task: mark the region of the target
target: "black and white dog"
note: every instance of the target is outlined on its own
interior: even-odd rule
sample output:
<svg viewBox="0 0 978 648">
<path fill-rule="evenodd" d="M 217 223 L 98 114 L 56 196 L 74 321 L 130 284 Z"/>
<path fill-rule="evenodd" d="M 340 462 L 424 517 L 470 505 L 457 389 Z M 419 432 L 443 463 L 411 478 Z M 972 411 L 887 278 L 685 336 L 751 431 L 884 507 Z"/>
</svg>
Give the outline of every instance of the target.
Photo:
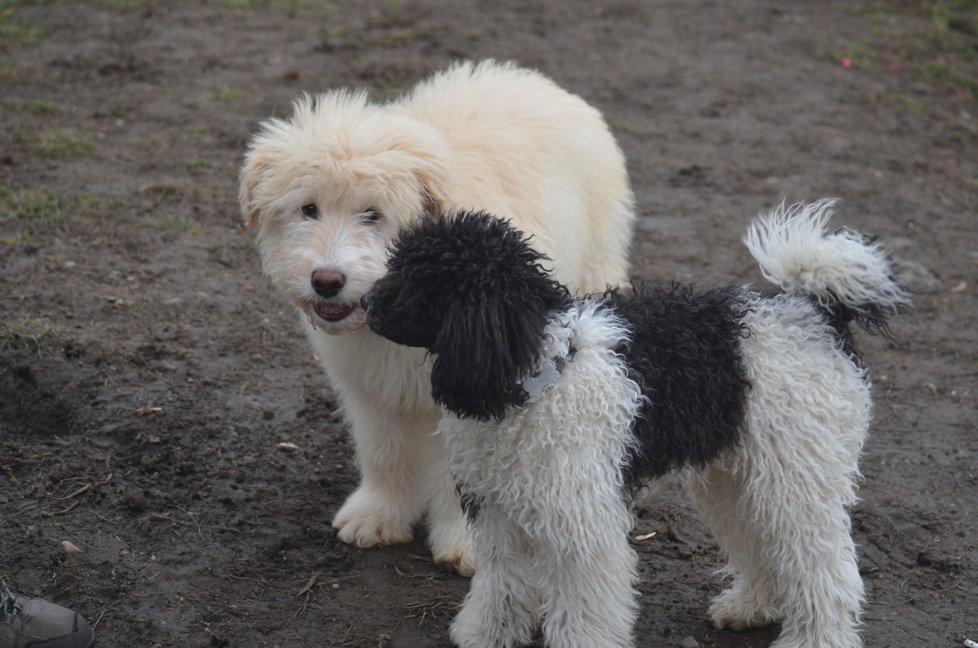
<svg viewBox="0 0 978 648">
<path fill-rule="evenodd" d="M 527 643 L 541 623 L 547 645 L 557 648 L 631 647 L 636 608 L 636 555 L 627 538 L 634 521 L 629 500 L 635 486 L 685 466 L 695 504 L 728 556 L 733 583 L 708 608 L 716 627 L 742 628 L 782 622 L 777 648 L 841 648 L 861 645 L 858 629 L 863 592 L 847 508 L 854 502 L 859 456 L 871 418 L 870 386 L 848 329 L 853 319 L 872 332 L 886 332 L 887 318 L 910 305 L 907 293 L 895 282 L 889 256 L 873 242 L 847 229 L 826 233 L 833 201 L 779 208 L 752 224 L 744 240 L 765 275 L 783 291 L 769 296 L 743 286 L 700 291 L 681 285 L 639 285 L 630 297 L 617 290 L 579 301 L 549 276 L 542 258 L 516 228 L 483 212 L 428 219 L 402 235 L 391 252 L 387 273 L 365 297 L 368 326 L 396 343 L 425 348 L 434 356 L 432 396 L 450 412 L 440 424 L 455 476 L 473 506 L 477 572 L 450 635 L 462 648 L 507 648 Z"/>
</svg>

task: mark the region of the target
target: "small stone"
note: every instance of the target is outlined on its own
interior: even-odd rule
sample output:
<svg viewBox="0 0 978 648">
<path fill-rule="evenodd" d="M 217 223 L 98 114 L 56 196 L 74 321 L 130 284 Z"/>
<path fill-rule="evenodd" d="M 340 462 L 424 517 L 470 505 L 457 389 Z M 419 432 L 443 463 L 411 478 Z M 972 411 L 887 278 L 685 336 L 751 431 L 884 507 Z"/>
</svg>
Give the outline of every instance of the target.
<svg viewBox="0 0 978 648">
<path fill-rule="evenodd" d="M 72 554 L 76 554 L 81 553 L 82 550 L 69 540 L 62 540 L 61 545 L 62 549 L 67 553 Z"/>
<path fill-rule="evenodd" d="M 680 643 L 680 648 L 699 648 L 700 644 L 695 638 L 691 636 L 686 636 Z"/>
</svg>

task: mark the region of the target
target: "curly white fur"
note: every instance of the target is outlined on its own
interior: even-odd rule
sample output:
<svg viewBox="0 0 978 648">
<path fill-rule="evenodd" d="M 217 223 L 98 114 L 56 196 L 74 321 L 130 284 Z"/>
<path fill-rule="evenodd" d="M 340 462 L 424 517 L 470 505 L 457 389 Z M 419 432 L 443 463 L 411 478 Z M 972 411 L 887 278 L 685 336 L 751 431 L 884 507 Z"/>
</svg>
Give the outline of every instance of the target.
<svg viewBox="0 0 978 648">
<path fill-rule="evenodd" d="M 701 468 L 684 470 L 694 502 L 727 555 L 732 584 L 709 606 L 709 618 L 719 628 L 739 629 L 779 622 L 783 626 L 775 648 L 858 648 L 863 588 L 847 510 L 856 500 L 858 462 L 872 415 L 869 381 L 831 313 L 818 305 L 818 295 L 853 309 L 865 305 L 894 312 L 908 305 L 908 296 L 890 279 L 890 266 L 880 248 L 855 234 L 823 234 L 831 202 L 781 209 L 752 225 L 746 241 L 768 275 L 790 291 L 770 298 L 743 287 L 737 295 L 740 321 L 749 334 L 737 340 L 748 383 L 741 439 Z M 455 476 L 476 502 L 475 529 L 477 572 L 466 600 L 451 629 L 452 640 L 463 648 L 510 648 L 527 643 L 541 624 L 547 646 L 555 648 L 629 647 L 635 615 L 636 555 L 626 540 L 633 521 L 623 475 L 638 444 L 632 428 L 645 399 L 662 398 L 636 384 L 626 357 L 616 352 L 631 342 L 632 327 L 605 304 L 583 300 L 553 315 L 542 336 L 541 360 L 565 358 L 561 378 L 500 421 L 483 422 L 446 415 L 440 426 Z"/>
<path fill-rule="evenodd" d="M 481 501 L 476 528 L 477 571 L 462 610 L 452 626 L 452 639 L 462 647 L 509 647 L 526 643 L 541 616 L 548 645 L 565 647 L 630 646 L 635 612 L 636 557 L 628 545 L 627 534 L 633 523 L 621 476 L 631 440 L 626 433 L 644 398 L 637 384 L 627 377 L 627 364 L 612 349 L 627 337 L 627 326 L 607 310 L 599 311 L 595 303 L 587 302 L 561 314 L 546 328 L 544 357 L 566 356 L 571 345 L 577 350 L 561 379 L 542 396 L 498 423 L 481 423 L 446 415 L 440 428 L 450 453 L 453 473 Z"/>
<path fill-rule="evenodd" d="M 822 199 L 811 203 L 782 204 L 768 215 L 754 220 L 743 241 L 758 262 L 765 279 L 787 291 L 813 295 L 824 307 L 837 300 L 860 312 L 868 303 L 882 308 L 892 316 L 908 301 L 908 294 L 895 280 L 891 274 L 892 263 L 884 250 L 858 233 L 844 228 L 830 234 L 825 234 L 836 200 Z"/>
<path fill-rule="evenodd" d="M 558 383 L 496 425 L 446 416 L 441 425 L 455 475 L 480 501 L 475 535 L 477 571 L 464 605 L 452 627 L 452 640 L 464 648 L 514 647 L 526 643 L 541 619 L 548 646 L 564 648 L 631 647 L 635 608 L 636 555 L 626 539 L 633 522 L 622 480 L 622 469 L 634 440 L 628 431 L 645 395 L 628 375 L 626 362 L 610 350 L 627 338 L 627 330 L 613 314 L 588 304 L 563 313 L 548 329 L 548 354 L 559 355 L 568 338 L 577 350 Z M 855 365 L 810 303 L 790 294 L 773 299 L 751 298 L 745 320 L 751 332 L 742 347 L 752 387 L 742 443 L 687 479 L 697 507 L 728 555 L 733 584 L 709 607 L 710 620 L 718 627 L 739 629 L 781 621 L 784 627 L 777 648 L 851 648 L 862 645 L 857 633 L 863 593 L 846 510 L 854 501 L 858 459 L 871 416 L 870 392 L 862 369 Z"/>
</svg>

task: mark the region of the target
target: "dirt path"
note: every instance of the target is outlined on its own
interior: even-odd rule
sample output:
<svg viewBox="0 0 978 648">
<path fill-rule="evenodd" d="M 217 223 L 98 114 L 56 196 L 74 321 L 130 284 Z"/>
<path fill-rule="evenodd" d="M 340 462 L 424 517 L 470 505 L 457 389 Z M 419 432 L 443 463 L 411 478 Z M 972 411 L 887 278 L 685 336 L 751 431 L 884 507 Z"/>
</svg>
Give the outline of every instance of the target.
<svg viewBox="0 0 978 648">
<path fill-rule="evenodd" d="M 628 158 L 641 215 L 634 255 L 634 275 L 714 282 L 758 278 L 739 239 L 750 216 L 780 200 L 839 196 L 839 222 L 883 236 L 916 292 L 916 311 L 894 325 L 894 341 L 859 338 L 876 382 L 877 417 L 863 466 L 865 480 L 853 519 L 869 601 L 864 619 L 867 647 L 960 646 L 964 637 L 978 638 L 978 437 L 975 420 L 978 356 L 978 21 L 974 0 L 913 3 L 660 2 L 463 2 L 320 3 L 310 0 L 0 1 L 0 573 L 20 590 L 75 606 L 97 625 L 102 648 L 264 646 L 442 647 L 467 581 L 432 566 L 423 544 L 362 552 L 338 543 L 327 521 L 356 481 L 350 448 L 321 375 L 289 312 L 269 293 L 249 234 L 239 224 L 235 181 L 245 142 L 260 118 L 286 112 L 297 94 L 341 85 L 364 86 L 379 98 L 398 92 L 456 58 L 509 58 L 537 67 L 604 110 Z M 643 569 L 639 646 L 766 647 L 778 631 L 717 632 L 704 621 L 708 599 L 719 590 L 717 549 L 678 491 L 667 491 L 640 518 L 638 532 L 658 534 L 639 544 Z M 66 555 L 63 539 L 83 550 Z"/>
</svg>

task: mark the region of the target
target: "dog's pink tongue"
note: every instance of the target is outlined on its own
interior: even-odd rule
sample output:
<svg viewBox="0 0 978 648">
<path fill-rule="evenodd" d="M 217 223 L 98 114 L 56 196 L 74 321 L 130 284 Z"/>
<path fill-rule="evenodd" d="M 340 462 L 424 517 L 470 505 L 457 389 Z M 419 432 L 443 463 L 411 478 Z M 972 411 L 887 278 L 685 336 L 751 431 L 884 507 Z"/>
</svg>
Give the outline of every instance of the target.
<svg viewBox="0 0 978 648">
<path fill-rule="evenodd" d="M 322 303 L 316 305 L 315 309 L 318 315 L 325 320 L 330 321 L 337 321 L 342 319 L 349 315 L 353 310 L 352 306 L 340 304 L 328 304 Z"/>
</svg>

